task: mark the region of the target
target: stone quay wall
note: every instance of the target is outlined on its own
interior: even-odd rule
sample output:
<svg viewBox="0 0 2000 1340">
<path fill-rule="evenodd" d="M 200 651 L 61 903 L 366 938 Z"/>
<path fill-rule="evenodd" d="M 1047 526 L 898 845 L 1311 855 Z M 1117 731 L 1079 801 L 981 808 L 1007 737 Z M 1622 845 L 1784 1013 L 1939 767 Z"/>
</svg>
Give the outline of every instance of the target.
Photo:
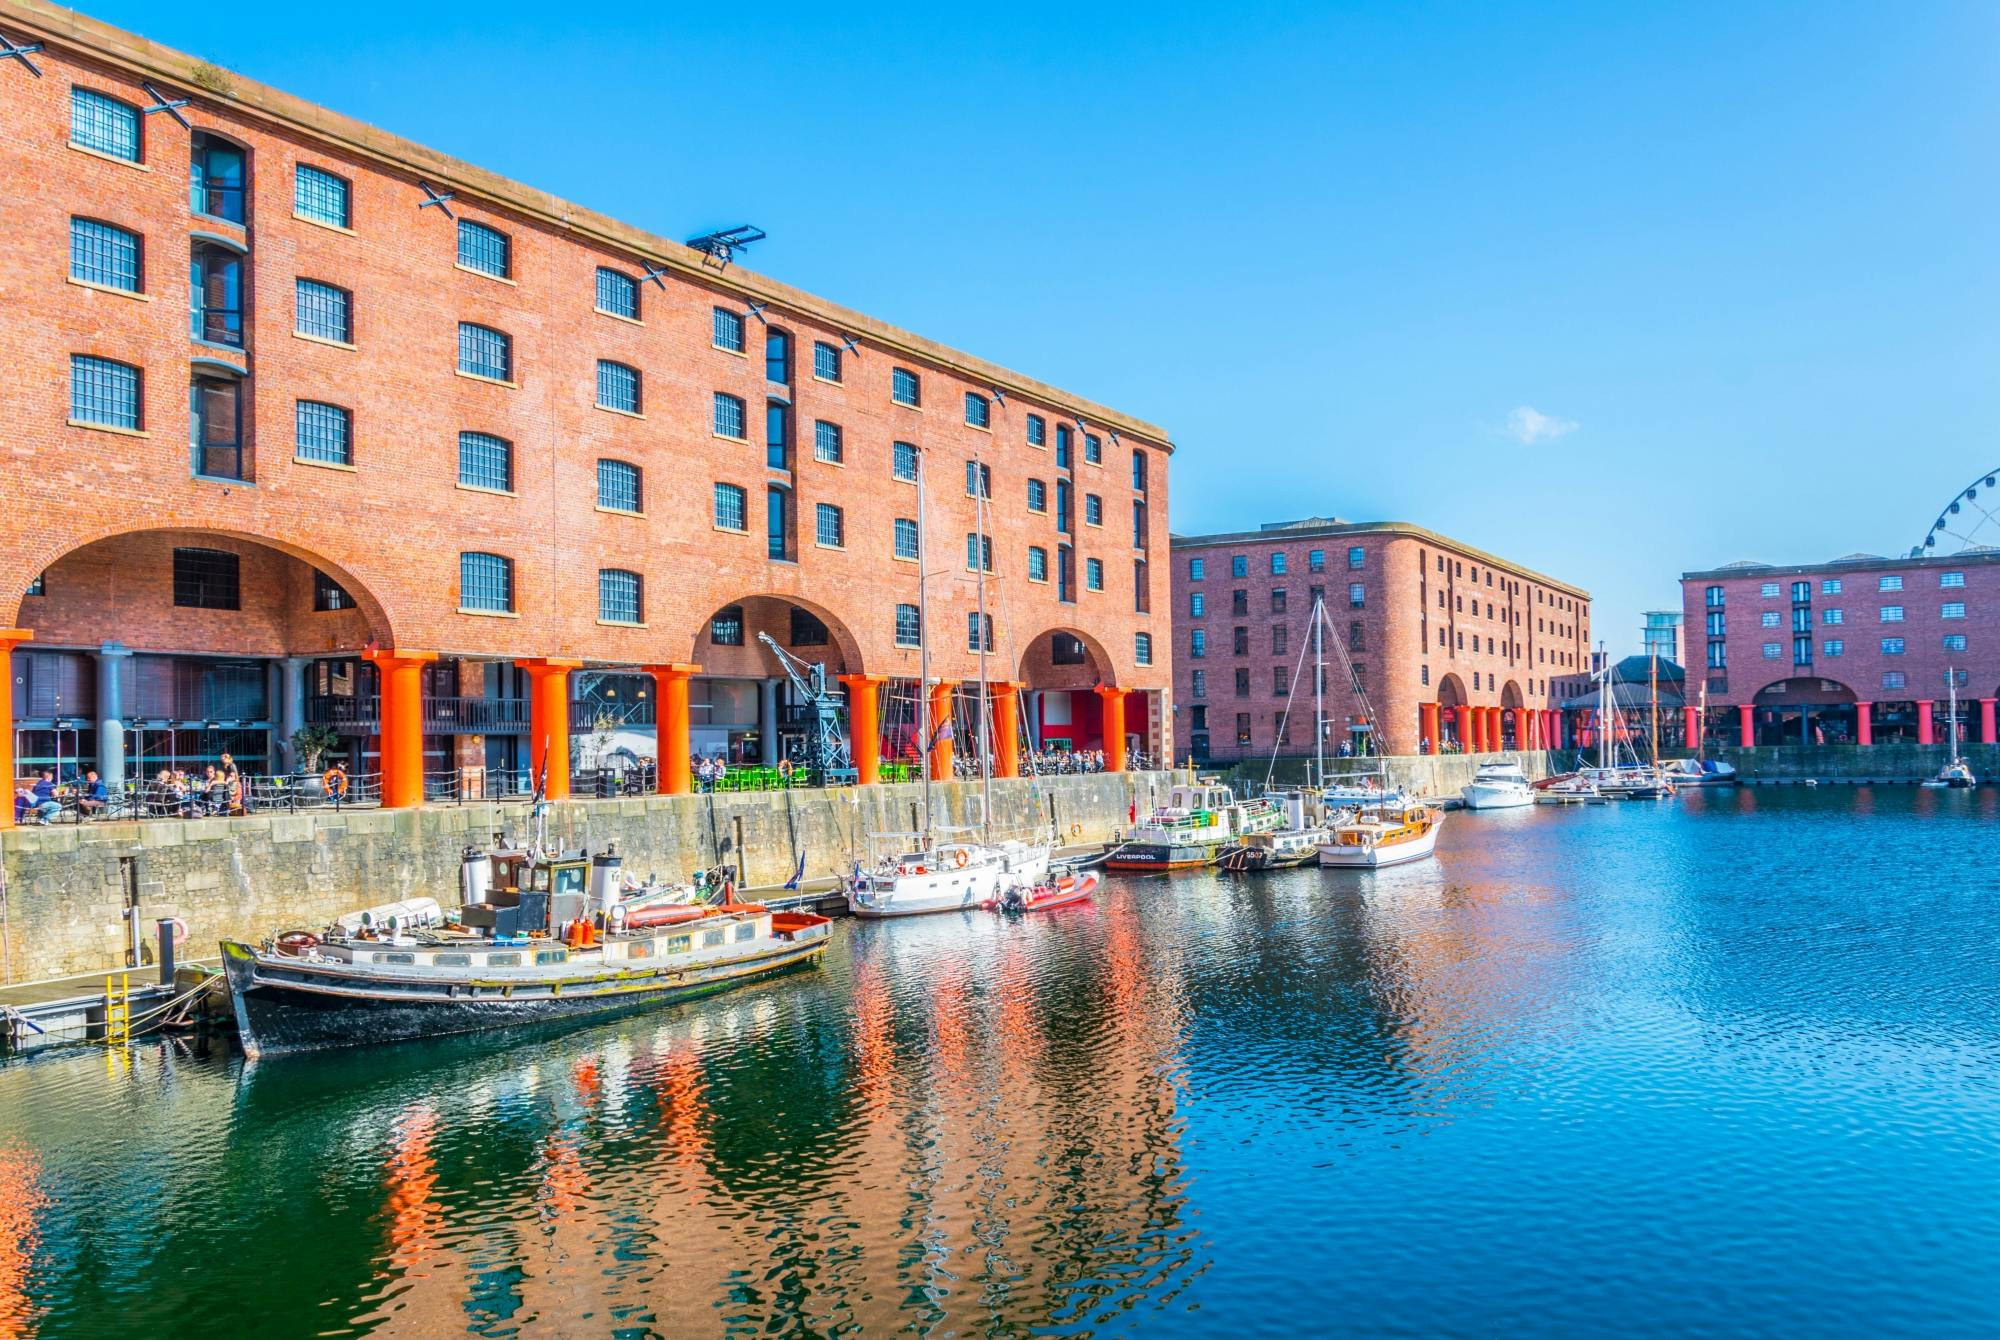
<svg viewBox="0 0 2000 1340">
<path fill-rule="evenodd" d="M 157 918 L 178 917 L 187 923 L 189 956 L 212 956 L 221 937 L 256 938 L 287 928 L 315 928 L 364 907 L 421 895 L 455 906 L 463 849 L 486 847 L 502 832 L 519 845 L 533 836 L 527 804 L 475 803 L 400 811 L 364 810 L 0 829 L 0 980 L 10 983 L 124 968 L 130 939 L 127 911 L 134 897 L 149 962 Z M 870 833 L 914 830 L 920 819 L 921 783 L 847 788 L 572 801 L 551 806 L 547 839 L 568 849 L 616 847 L 629 871 L 674 879 L 722 862 L 736 864 L 747 887 L 781 885 L 803 862 L 806 880 L 826 880 L 867 852 Z M 990 783 L 995 836 L 1059 835 L 1063 843 L 1103 843 L 1166 797 L 1175 775 L 1154 772 L 1000 780 Z M 935 786 L 936 824 L 977 825 L 981 820 L 981 784 L 956 781 Z"/>
<path fill-rule="evenodd" d="M 1549 751 L 1509 751 L 1497 754 L 1400 755 L 1325 760 L 1329 775 L 1376 773 L 1385 769 L 1390 780 L 1425 798 L 1439 799 L 1456 797 L 1464 785 L 1471 781 L 1480 764 L 1503 760 L 1517 761 L 1530 781 L 1541 779 L 1563 769 L 1552 767 Z M 1225 776 L 1243 794 L 1254 794 L 1264 785 L 1269 760 L 1236 764 Z M 1273 773 L 1273 785 L 1288 785 L 1303 782 L 1312 760 L 1280 758 Z"/>
<path fill-rule="evenodd" d="M 1740 778 L 1747 782 L 1816 780 L 1846 782 L 1914 783 L 1935 776 L 1950 759 L 1948 744 L 1922 745 L 1898 742 L 1867 745 L 1797 745 L 1710 749 L 1711 756 L 1736 767 Z M 2000 781 L 2000 745 L 1974 744 L 1960 745 L 1960 753 L 1982 782 Z"/>
</svg>

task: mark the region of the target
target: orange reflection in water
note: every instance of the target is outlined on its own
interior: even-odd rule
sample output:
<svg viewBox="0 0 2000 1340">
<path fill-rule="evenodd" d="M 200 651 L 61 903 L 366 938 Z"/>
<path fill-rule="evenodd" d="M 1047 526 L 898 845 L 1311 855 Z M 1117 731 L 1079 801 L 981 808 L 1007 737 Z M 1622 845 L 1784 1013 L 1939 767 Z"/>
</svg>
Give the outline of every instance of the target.
<svg viewBox="0 0 2000 1340">
<path fill-rule="evenodd" d="M 34 1303 L 29 1290 L 35 1257 L 40 1244 L 39 1214 L 49 1207 L 49 1199 L 40 1184 L 40 1163 L 32 1152 L 11 1146 L 0 1151 L 0 1340 L 13 1340 L 34 1335 L 43 1310 Z"/>
<path fill-rule="evenodd" d="M 396 1269 L 406 1271 L 428 1257 L 436 1245 L 442 1217 L 433 1194 L 437 1180 L 433 1146 L 438 1127 L 436 1112 L 425 1106 L 408 1111 L 397 1123 L 394 1143 L 385 1171 L 389 1217 L 389 1264 Z"/>
<path fill-rule="evenodd" d="M 661 1103 L 660 1122 L 665 1135 L 665 1155 L 672 1165 L 691 1174 L 704 1174 L 711 1150 L 708 1129 L 711 1120 L 706 1095 L 707 1083 L 698 1057 L 690 1047 L 682 1046 L 670 1050 L 659 1064 L 655 1080 Z"/>
<path fill-rule="evenodd" d="M 891 1031 L 891 1004 L 881 971 L 871 963 L 856 963 L 853 990 L 853 1033 L 855 1053 L 853 1086 L 864 1110 L 874 1111 L 885 1107 L 889 1102 L 895 1065 L 894 1046 Z"/>
</svg>

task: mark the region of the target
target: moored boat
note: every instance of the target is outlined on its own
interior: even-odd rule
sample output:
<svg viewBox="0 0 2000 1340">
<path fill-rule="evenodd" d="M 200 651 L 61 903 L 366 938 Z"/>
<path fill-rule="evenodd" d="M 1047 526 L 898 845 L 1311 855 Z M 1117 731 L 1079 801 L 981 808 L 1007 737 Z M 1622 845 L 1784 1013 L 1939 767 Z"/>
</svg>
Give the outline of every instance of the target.
<svg viewBox="0 0 2000 1340">
<path fill-rule="evenodd" d="M 992 843 L 952 840 L 952 833 L 968 831 L 939 829 L 931 835 L 915 834 L 875 835 L 878 852 L 866 868 L 856 868 L 845 889 L 849 910 L 857 917 L 874 919 L 955 911 L 982 907 L 1018 886 L 1038 884 L 1048 874 L 1050 854 L 1049 844 L 1010 840 Z"/>
<path fill-rule="evenodd" d="M 320 933 L 293 931 L 258 946 L 231 940 L 221 944 L 226 979 L 243 1051 L 252 1058 L 579 1019 L 712 993 L 817 960 L 828 945 L 828 918 L 734 902 L 658 905 L 659 922 L 628 911 L 609 889 L 586 890 L 587 859 L 580 853 L 546 858 L 508 852 L 483 902 L 464 906 L 447 921 L 429 900 L 391 905 L 339 921 Z"/>
<path fill-rule="evenodd" d="M 1229 787 L 1212 782 L 1176 785 L 1170 790 L 1167 804 L 1155 809 L 1141 825 L 1109 851 L 1105 863 L 1108 869 L 1134 871 L 1203 867 L 1213 864 L 1222 848 L 1248 834 L 1272 830 L 1283 824 L 1284 814 L 1275 801 L 1265 798 L 1238 801 Z"/>
<path fill-rule="evenodd" d="M 1462 787 L 1461 796 L 1465 808 L 1472 810 L 1511 808 L 1532 805 L 1535 795 L 1528 779 L 1517 762 L 1503 760 L 1483 763 L 1478 768 L 1472 781 Z"/>
<path fill-rule="evenodd" d="M 1098 889 L 1101 877 L 1094 871 L 1055 873 L 1043 881 L 1030 885 L 1017 885 L 989 906 L 995 909 L 1025 912 L 1050 910 L 1089 901 Z"/>
<path fill-rule="evenodd" d="M 1321 867 L 1374 869 L 1432 857 L 1444 817 L 1440 810 L 1421 804 L 1401 808 L 1364 812 L 1352 820 L 1336 825 L 1331 840 L 1317 848 Z"/>
</svg>

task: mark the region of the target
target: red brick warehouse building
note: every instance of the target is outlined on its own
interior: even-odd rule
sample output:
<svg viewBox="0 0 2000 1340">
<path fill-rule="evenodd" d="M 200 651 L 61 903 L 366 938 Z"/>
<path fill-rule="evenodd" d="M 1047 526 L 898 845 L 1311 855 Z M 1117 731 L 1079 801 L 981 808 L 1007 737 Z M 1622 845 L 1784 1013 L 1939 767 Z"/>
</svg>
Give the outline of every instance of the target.
<svg viewBox="0 0 2000 1340">
<path fill-rule="evenodd" d="M 1955 680 L 1961 739 L 1998 743 L 1995 716 L 2000 684 L 2000 553 L 1969 551 L 1947 556 L 1891 559 L 1862 553 L 1819 564 L 1782 565 L 1742 562 L 1682 575 L 1690 696 L 1703 684 L 1707 713 L 1700 725 L 1711 741 L 1744 746 L 1942 742 Z M 1686 708 L 1691 729 L 1698 707 Z"/>
<path fill-rule="evenodd" d="M 339 729 L 350 767 L 383 775 L 390 803 L 417 803 L 429 778 L 548 769 L 552 794 L 567 791 L 568 720 L 616 706 L 620 725 L 659 731 L 662 787 L 684 787 L 690 750 L 775 764 L 808 729 L 762 633 L 845 685 L 858 769 L 910 747 L 921 631 L 930 641 L 933 703 L 967 713 L 984 633 L 1001 772 L 1014 769 L 1020 744 L 1169 752 L 1167 620 L 1153 615 L 1151 555 L 1165 552 L 1169 443 L 1160 429 L 61 9 L 0 0 L 0 36 L 36 50 L 0 62 L 6 251 L 0 269 L 9 504 L 0 532 L 0 640 L 13 654 L 0 705 L 7 775 L 63 757 L 121 772 L 234 755 L 276 769 L 304 721 Z M 930 629 L 916 626 L 918 546 L 927 556 Z M 987 627 L 976 622 L 974 561 L 986 565 Z M 928 488 L 927 528 L 916 523 L 919 468 Z"/>
<path fill-rule="evenodd" d="M 1225 761 L 1313 753 L 1312 612 L 1317 600 L 1327 612 L 1333 636 L 1324 635 L 1326 747 L 1331 754 L 1343 740 L 1378 753 L 1408 754 L 1448 747 L 1474 752 L 1558 746 L 1568 739 L 1559 704 L 1589 682 L 1589 596 L 1585 591 L 1408 523 L 1317 519 L 1264 525 L 1258 531 L 1172 538 L 1177 732 L 1195 757 Z"/>
</svg>

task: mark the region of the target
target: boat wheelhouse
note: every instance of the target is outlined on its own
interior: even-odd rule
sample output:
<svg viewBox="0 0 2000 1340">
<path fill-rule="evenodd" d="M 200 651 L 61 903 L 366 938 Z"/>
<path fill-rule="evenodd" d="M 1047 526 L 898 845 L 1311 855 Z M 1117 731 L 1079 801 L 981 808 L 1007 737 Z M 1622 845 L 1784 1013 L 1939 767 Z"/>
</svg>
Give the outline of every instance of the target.
<svg viewBox="0 0 2000 1340">
<path fill-rule="evenodd" d="M 1212 864 L 1223 847 L 1248 835 L 1282 827 L 1285 814 L 1275 800 L 1264 798 L 1238 801 L 1229 787 L 1213 781 L 1174 785 L 1166 805 L 1159 807 L 1123 841 L 1113 846 L 1105 862 L 1108 868 L 1122 870 L 1149 870 L 1200 867 Z"/>
</svg>

